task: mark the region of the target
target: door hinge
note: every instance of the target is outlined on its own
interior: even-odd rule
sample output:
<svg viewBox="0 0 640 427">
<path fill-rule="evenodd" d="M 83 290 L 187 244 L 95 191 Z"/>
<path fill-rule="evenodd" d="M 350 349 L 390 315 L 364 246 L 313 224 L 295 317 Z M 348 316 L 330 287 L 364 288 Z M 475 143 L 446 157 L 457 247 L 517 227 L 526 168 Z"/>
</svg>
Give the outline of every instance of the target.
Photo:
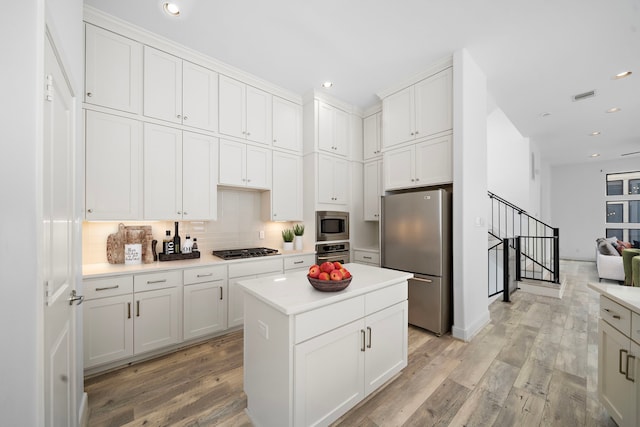
<svg viewBox="0 0 640 427">
<path fill-rule="evenodd" d="M 51 102 L 53 101 L 53 91 L 54 93 L 53 86 L 53 77 L 51 74 L 47 74 L 46 77 L 46 84 L 45 97 L 46 101 Z"/>
</svg>

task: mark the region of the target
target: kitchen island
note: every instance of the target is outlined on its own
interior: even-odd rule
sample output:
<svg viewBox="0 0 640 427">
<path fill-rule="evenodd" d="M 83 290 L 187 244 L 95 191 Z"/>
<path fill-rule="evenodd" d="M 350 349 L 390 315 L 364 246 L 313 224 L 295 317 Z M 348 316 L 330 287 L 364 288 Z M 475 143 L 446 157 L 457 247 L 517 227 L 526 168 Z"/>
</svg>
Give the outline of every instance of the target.
<svg viewBox="0 0 640 427">
<path fill-rule="evenodd" d="M 412 274 L 358 264 L 346 264 L 353 277 L 350 287 L 338 292 L 319 292 L 310 285 L 304 271 L 271 277 L 240 281 L 239 285 L 245 293 L 244 346 L 244 388 L 247 395 L 247 412 L 255 426 L 291 426 L 328 425 L 370 394 L 396 376 L 407 364 L 407 280 Z"/>
</svg>

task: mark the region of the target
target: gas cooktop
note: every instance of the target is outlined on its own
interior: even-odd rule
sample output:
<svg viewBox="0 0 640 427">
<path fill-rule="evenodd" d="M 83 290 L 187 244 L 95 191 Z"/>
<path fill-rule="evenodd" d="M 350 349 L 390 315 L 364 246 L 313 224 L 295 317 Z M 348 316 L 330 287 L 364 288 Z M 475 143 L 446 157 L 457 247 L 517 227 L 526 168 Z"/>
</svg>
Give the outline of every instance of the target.
<svg viewBox="0 0 640 427">
<path fill-rule="evenodd" d="M 262 247 L 258 248 L 237 249 L 223 250 L 217 250 L 211 251 L 213 255 L 226 260 L 246 258 L 279 255 L 278 250 Z"/>
</svg>

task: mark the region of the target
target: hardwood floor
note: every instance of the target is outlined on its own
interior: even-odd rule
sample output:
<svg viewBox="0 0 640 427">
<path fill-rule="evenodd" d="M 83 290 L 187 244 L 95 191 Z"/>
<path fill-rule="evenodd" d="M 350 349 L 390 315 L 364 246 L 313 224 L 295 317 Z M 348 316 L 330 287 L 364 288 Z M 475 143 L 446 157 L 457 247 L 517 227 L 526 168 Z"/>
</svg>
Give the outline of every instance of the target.
<svg viewBox="0 0 640 427">
<path fill-rule="evenodd" d="M 616 426 L 597 400 L 597 321 L 599 308 L 597 294 L 587 288 L 587 281 L 597 281 L 595 263 L 562 261 L 561 272 L 568 282 L 563 300 L 516 292 L 512 297 L 512 303 L 495 302 L 490 306 L 491 322 L 468 344 L 446 335 L 439 338 L 418 328 L 409 327 L 409 364 L 396 380 L 339 419 L 336 426 Z M 242 332 L 235 332 L 166 356 L 85 380 L 85 389 L 89 395 L 90 426 L 251 426 L 245 414 L 246 398 L 242 390 Z"/>
</svg>

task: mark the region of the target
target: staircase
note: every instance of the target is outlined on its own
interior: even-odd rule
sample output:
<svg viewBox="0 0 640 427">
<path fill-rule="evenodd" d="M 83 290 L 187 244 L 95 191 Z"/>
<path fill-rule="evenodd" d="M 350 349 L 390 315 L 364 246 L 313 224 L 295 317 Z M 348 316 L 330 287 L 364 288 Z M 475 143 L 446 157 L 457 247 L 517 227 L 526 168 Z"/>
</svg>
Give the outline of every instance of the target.
<svg viewBox="0 0 640 427">
<path fill-rule="evenodd" d="M 503 293 L 503 300 L 509 301 L 509 295 L 517 289 L 533 293 L 561 298 L 564 288 L 560 280 L 559 267 L 559 230 L 531 216 L 527 212 L 489 191 L 490 213 L 488 224 L 489 298 Z"/>
</svg>

